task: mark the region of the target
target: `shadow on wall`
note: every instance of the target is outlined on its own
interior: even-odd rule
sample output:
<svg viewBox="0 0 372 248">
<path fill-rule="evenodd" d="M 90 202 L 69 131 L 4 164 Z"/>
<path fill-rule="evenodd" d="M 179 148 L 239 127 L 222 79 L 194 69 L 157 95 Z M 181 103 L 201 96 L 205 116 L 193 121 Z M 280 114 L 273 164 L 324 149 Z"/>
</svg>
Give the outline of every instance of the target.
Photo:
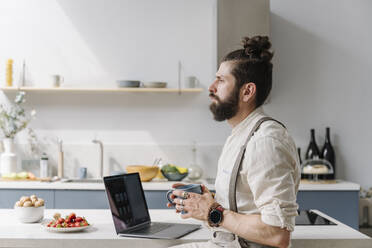
<svg viewBox="0 0 372 248">
<path fill-rule="evenodd" d="M 274 65 L 273 82 L 271 101 L 266 107 L 267 112 L 281 120 L 286 124 L 297 144 L 304 152 L 310 139 L 308 133 L 310 128 L 315 128 L 317 132 L 317 140 L 318 146 L 322 146 L 324 139 L 324 130 L 326 126 L 331 126 L 333 134 L 331 138 L 337 153 L 337 178 L 357 178 L 352 171 L 353 167 L 348 165 L 355 164 L 356 155 L 350 153 L 352 144 L 360 147 L 369 143 L 367 136 L 356 138 L 354 129 L 368 129 L 370 121 L 366 117 L 370 114 L 369 106 L 362 102 L 370 98 L 366 96 L 368 90 L 362 79 L 368 70 L 365 57 L 358 56 L 354 51 L 353 45 L 346 42 L 342 42 L 336 37 L 323 33 L 319 27 L 309 30 L 280 16 L 271 12 L 272 42 L 275 53 L 273 61 Z M 351 120 L 348 113 L 355 113 L 357 119 L 360 119 L 360 123 Z M 366 163 L 361 157 L 359 163 Z"/>
</svg>

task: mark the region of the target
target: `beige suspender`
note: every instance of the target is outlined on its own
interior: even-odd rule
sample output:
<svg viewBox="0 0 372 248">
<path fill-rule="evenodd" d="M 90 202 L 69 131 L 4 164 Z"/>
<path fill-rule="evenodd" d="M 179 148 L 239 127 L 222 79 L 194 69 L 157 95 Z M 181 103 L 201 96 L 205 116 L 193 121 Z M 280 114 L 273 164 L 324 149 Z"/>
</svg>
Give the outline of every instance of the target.
<svg viewBox="0 0 372 248">
<path fill-rule="evenodd" d="M 234 165 L 231 175 L 229 185 L 229 206 L 231 211 L 238 212 L 236 198 L 236 188 L 239 171 L 241 167 L 242 162 L 244 158 L 244 154 L 248 143 L 253 136 L 255 132 L 259 129 L 262 123 L 266 121 L 274 121 L 280 124 L 285 128 L 285 126 L 280 122 L 270 117 L 264 117 L 257 121 L 257 122 L 250 132 L 246 141 L 242 147 L 241 148 L 237 158 Z M 269 247 L 253 243 L 245 240 L 241 238 L 239 238 L 239 242 L 242 247 Z"/>
</svg>

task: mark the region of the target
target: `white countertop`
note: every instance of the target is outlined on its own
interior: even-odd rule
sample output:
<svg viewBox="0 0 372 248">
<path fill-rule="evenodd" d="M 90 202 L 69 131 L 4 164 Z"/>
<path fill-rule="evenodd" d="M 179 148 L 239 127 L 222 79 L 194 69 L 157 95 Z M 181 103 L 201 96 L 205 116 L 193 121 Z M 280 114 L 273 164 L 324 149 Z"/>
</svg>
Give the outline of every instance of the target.
<svg viewBox="0 0 372 248">
<path fill-rule="evenodd" d="M 104 186 L 103 183 L 75 183 L 67 182 L 69 183 L 55 182 L 49 182 L 27 181 L 20 181 L 16 182 L 12 181 L 0 181 L 0 189 L 45 189 L 68 190 L 104 190 Z M 336 183 L 330 184 L 317 184 L 301 183 L 299 189 L 301 191 L 360 191 L 360 185 L 355 183 L 340 180 Z M 161 190 L 169 190 L 174 182 L 144 182 L 142 183 L 144 190 L 154 191 Z M 214 184 L 209 184 L 205 181 L 201 181 L 197 183 L 202 183 L 206 185 L 210 190 L 214 190 Z M 188 183 L 187 181 L 182 183 Z"/>
<path fill-rule="evenodd" d="M 92 248 L 97 247 L 121 247 L 133 245 L 133 247 L 165 247 L 177 244 L 195 241 L 204 241 L 208 240 L 210 236 L 210 232 L 208 228 L 204 226 L 200 229 L 180 239 L 174 240 L 157 240 L 134 238 L 117 237 L 113 224 L 111 214 L 109 210 L 87 210 L 83 209 L 77 210 L 51 210 L 45 210 L 45 218 L 51 218 L 55 212 L 60 212 L 62 216 L 74 212 L 80 216 L 85 216 L 92 225 L 89 229 L 78 233 L 57 233 L 49 232 L 43 229 L 40 223 L 28 224 L 23 224 L 18 222 L 14 215 L 13 209 L 0 209 L 0 247 L 68 247 L 73 244 L 79 247 L 88 247 Z M 318 214 L 330 219 L 338 225 L 332 226 L 296 226 L 295 230 L 292 234 L 292 241 L 293 247 L 325 247 L 315 245 L 315 241 L 325 245 L 340 244 L 336 247 L 349 247 L 341 244 L 353 244 L 353 248 L 362 247 L 367 247 L 366 244 L 371 241 L 367 236 L 317 211 Z M 194 223 L 201 224 L 200 222 L 192 219 L 184 220 L 173 210 L 150 210 L 150 213 L 152 221 Z"/>
</svg>

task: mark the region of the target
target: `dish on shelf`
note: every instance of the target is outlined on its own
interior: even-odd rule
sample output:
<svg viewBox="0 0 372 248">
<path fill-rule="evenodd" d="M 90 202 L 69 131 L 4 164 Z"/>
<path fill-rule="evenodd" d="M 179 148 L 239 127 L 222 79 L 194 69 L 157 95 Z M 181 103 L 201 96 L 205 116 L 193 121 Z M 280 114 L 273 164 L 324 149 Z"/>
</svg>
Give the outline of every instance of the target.
<svg viewBox="0 0 372 248">
<path fill-rule="evenodd" d="M 165 82 L 146 82 L 148 83 L 144 83 L 144 87 L 147 88 L 165 88 L 167 87 L 167 83 Z"/>
<path fill-rule="evenodd" d="M 147 182 L 152 180 L 157 174 L 159 170 L 159 167 L 157 166 L 136 165 L 130 165 L 125 168 L 128 173 L 134 173 L 138 172 L 139 173 L 141 182 Z"/>
<path fill-rule="evenodd" d="M 117 80 L 117 85 L 119 88 L 132 87 L 137 88 L 135 87 L 140 87 L 140 81 L 136 80 Z"/>
<path fill-rule="evenodd" d="M 182 181 L 187 175 L 188 177 L 188 169 L 183 167 L 176 166 L 172 164 L 165 164 L 161 169 L 161 171 L 162 175 L 170 181 Z"/>
</svg>

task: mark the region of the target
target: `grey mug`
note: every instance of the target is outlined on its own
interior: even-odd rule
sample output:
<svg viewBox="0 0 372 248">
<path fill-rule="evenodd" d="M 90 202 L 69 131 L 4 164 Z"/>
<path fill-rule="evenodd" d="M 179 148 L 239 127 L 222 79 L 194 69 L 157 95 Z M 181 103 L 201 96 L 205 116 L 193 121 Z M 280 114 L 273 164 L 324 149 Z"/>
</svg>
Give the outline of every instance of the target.
<svg viewBox="0 0 372 248">
<path fill-rule="evenodd" d="M 173 189 L 169 190 L 166 194 L 167 199 L 169 203 L 174 204 L 173 199 L 170 198 L 170 196 L 173 192 L 173 191 L 177 189 L 180 190 L 187 192 L 195 193 L 200 194 L 202 194 L 202 186 L 199 184 L 189 184 L 187 185 L 182 185 Z M 182 214 L 187 213 L 184 211 L 182 211 Z M 177 198 L 181 198 L 183 197 L 178 197 L 177 195 Z"/>
</svg>

